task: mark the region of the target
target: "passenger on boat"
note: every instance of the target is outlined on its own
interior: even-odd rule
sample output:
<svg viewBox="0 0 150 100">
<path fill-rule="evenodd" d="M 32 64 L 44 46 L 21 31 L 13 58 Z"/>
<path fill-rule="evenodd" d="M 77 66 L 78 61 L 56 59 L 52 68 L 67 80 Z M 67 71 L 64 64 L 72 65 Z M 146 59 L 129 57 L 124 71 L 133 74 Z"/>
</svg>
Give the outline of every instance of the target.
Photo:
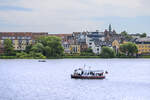
<svg viewBox="0 0 150 100">
<path fill-rule="evenodd" d="M 85 72 L 81 71 L 81 75 L 83 75 L 83 73 Z"/>
<path fill-rule="evenodd" d="M 104 73 L 99 73 L 98 76 L 102 76 L 103 74 Z"/>
<path fill-rule="evenodd" d="M 92 75 L 94 75 L 94 73 L 92 72 L 89 73 Z"/>
<path fill-rule="evenodd" d="M 105 71 L 105 74 L 108 74 L 108 71 Z"/>
</svg>

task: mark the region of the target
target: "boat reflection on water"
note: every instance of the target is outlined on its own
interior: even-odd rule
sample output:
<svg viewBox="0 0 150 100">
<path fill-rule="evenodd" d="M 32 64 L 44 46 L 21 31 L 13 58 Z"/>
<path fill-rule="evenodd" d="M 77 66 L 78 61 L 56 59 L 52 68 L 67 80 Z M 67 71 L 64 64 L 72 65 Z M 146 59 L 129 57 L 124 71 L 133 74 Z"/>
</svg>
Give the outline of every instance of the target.
<svg viewBox="0 0 150 100">
<path fill-rule="evenodd" d="M 76 69 L 75 69 L 73 74 L 71 74 L 71 78 L 80 79 L 105 79 L 105 74 L 108 74 L 108 72 L 103 70 L 87 70 L 80 68 Z"/>
</svg>

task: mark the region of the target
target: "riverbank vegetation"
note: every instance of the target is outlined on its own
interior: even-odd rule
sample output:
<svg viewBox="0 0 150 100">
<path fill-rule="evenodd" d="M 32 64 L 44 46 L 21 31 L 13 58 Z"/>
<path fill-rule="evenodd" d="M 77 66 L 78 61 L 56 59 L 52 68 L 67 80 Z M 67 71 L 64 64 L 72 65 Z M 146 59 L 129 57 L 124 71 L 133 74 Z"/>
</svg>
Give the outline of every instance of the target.
<svg viewBox="0 0 150 100">
<path fill-rule="evenodd" d="M 10 39 L 6 39 L 4 42 L 4 51 L 6 51 L 2 54 L 0 56 L 1 59 L 5 59 L 9 58 L 8 59 L 12 58 L 13 60 L 13 58 L 24 59 L 38 59 L 53 58 L 62 58 L 64 54 L 64 50 L 62 46 L 61 45 L 61 39 L 57 37 L 41 37 L 37 39 L 34 45 L 29 45 L 25 47 L 27 48 L 23 51 L 15 51 L 13 48 L 13 47 L 12 43 Z"/>
<path fill-rule="evenodd" d="M 116 55 L 114 50 L 112 48 L 108 47 L 102 47 L 101 54 L 99 55 L 103 58 L 115 58 Z"/>
<path fill-rule="evenodd" d="M 127 43 L 121 44 L 120 47 L 120 52 L 125 55 L 128 56 L 136 56 L 137 52 L 138 52 L 138 48 L 137 48 L 136 44 L 129 42 Z"/>
</svg>

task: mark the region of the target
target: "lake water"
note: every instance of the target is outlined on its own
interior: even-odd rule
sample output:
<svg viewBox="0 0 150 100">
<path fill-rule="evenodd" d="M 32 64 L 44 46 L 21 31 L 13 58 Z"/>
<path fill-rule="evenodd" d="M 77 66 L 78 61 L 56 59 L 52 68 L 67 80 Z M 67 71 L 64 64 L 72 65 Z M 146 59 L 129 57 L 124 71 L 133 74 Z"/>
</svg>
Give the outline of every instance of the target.
<svg viewBox="0 0 150 100">
<path fill-rule="evenodd" d="M 0 60 L 0 100 L 150 100 L 150 59 L 67 59 L 45 60 L 48 62 L 38 62 L 38 60 L 20 60 Z M 91 66 L 91 69 L 100 69 L 107 70 L 109 73 L 104 80 L 91 80 L 71 79 L 70 76 L 74 69 L 80 67 L 84 66 L 85 63 L 87 66 Z"/>
</svg>

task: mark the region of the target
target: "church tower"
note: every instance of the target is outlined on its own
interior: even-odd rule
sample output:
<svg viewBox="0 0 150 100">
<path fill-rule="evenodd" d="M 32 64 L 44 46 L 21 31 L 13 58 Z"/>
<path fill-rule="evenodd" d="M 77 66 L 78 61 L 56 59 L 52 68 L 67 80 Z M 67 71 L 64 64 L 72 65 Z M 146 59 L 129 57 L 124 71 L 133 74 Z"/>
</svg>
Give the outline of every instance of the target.
<svg viewBox="0 0 150 100">
<path fill-rule="evenodd" d="M 110 35 L 112 31 L 111 24 L 109 24 L 109 33 Z"/>
</svg>

